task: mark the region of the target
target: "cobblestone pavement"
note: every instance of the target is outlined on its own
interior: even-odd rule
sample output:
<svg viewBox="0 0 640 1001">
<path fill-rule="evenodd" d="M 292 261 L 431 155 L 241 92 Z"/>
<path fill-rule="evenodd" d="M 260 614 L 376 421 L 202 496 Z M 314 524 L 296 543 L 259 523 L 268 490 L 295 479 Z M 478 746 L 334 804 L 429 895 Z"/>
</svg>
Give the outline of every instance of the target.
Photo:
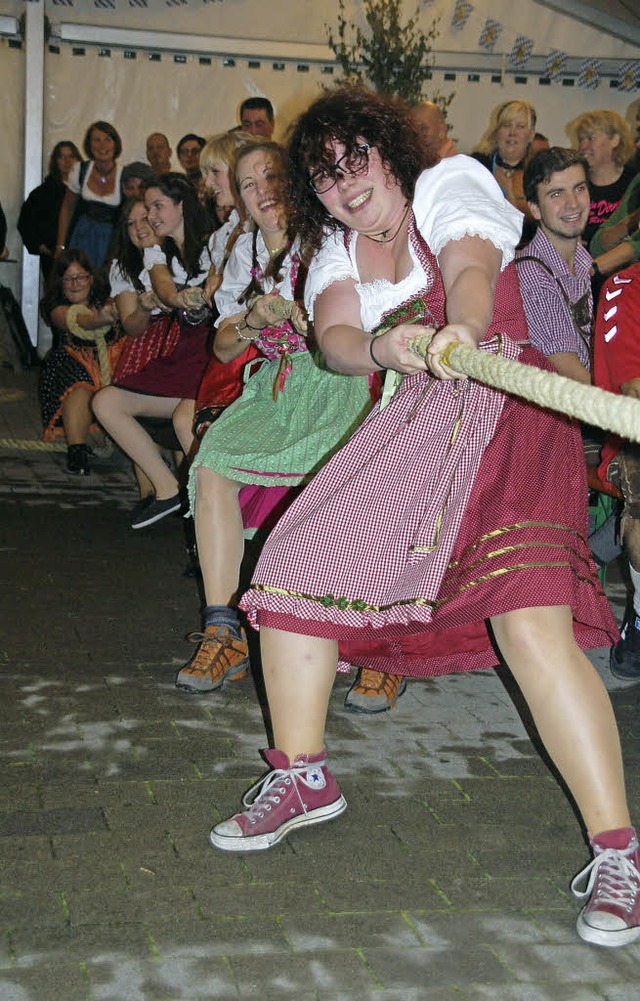
<svg viewBox="0 0 640 1001">
<path fill-rule="evenodd" d="M 182 521 L 172 517 L 145 531 L 131 532 L 126 514 L 137 498 L 126 463 L 112 459 L 84 481 L 64 473 L 64 452 L 34 450 L 38 434 L 34 373 L 0 375 L 1 731 L 0 842 L 2 853 L 2 936 L 0 948 L 0 1001 L 351 1001 L 636 1001 L 640 996 L 640 947 L 605 951 L 580 944 L 574 929 L 576 907 L 567 890 L 570 880 L 589 854 L 569 800 L 531 741 L 506 679 L 492 672 L 410 683 L 395 712 L 372 718 L 347 714 L 341 705 L 350 680 L 339 677 L 331 702 L 328 733 L 331 756 L 350 809 L 335 823 L 299 832 L 268 853 L 231 856 L 211 849 L 206 838 L 210 825 L 237 808 L 240 794 L 262 773 L 257 749 L 267 744 L 260 700 L 249 678 L 201 699 L 182 696 L 172 687 L 176 669 L 190 653 L 183 634 L 199 626 L 197 583 L 182 574 L 185 561 Z M 639 689 L 620 686 L 608 675 L 606 650 L 592 655 L 611 692 L 622 735 L 632 810 L 640 821 Z M 624 589 L 614 581 L 608 590 L 619 611 Z"/>
</svg>

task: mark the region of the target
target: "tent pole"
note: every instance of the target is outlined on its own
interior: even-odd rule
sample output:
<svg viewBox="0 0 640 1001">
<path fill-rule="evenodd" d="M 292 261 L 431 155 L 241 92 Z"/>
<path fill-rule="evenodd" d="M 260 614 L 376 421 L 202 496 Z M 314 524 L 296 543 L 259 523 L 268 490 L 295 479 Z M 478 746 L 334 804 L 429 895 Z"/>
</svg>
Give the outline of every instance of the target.
<svg viewBox="0 0 640 1001">
<path fill-rule="evenodd" d="M 45 30 L 44 0 L 25 0 L 24 6 L 25 76 L 25 130 L 24 153 L 24 198 L 42 182 L 42 164 L 44 97 L 44 64 Z M 33 344 L 37 346 L 38 338 L 38 313 L 40 273 L 38 256 L 29 254 L 25 249 L 22 256 L 22 281 L 21 304 L 23 316 Z"/>
</svg>

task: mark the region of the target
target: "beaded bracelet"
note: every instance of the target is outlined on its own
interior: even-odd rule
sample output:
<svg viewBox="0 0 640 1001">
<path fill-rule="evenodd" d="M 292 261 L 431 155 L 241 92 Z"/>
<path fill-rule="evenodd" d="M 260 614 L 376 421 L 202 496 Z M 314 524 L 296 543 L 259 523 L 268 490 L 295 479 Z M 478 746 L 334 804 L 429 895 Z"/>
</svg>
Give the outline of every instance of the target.
<svg viewBox="0 0 640 1001">
<path fill-rule="evenodd" d="M 256 336 L 246 335 L 241 332 L 240 323 L 242 321 L 238 321 L 235 325 L 236 335 L 236 339 L 238 342 L 242 341 L 246 341 L 250 342 L 254 340 Z M 248 327 L 250 325 L 244 324 Z M 256 329 L 254 328 L 248 328 L 251 329 Z"/>
</svg>

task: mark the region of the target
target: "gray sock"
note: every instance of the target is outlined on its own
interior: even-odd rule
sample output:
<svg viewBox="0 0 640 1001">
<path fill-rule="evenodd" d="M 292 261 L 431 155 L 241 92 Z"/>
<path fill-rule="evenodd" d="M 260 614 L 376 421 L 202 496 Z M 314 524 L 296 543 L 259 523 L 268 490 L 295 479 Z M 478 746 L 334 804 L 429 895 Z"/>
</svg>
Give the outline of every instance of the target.
<svg viewBox="0 0 640 1001">
<path fill-rule="evenodd" d="M 214 605 L 210 605 L 205 607 L 204 618 L 204 622 L 205 628 L 212 626 L 227 626 L 236 637 L 240 637 L 240 631 L 241 627 L 239 615 L 237 609 L 228 606 Z"/>
</svg>

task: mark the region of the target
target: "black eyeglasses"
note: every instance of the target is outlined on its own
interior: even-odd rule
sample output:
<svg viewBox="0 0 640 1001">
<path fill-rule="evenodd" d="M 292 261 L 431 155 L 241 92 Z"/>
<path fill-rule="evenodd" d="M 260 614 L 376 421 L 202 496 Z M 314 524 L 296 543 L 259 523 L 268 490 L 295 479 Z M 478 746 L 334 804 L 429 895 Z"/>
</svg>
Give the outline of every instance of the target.
<svg viewBox="0 0 640 1001">
<path fill-rule="evenodd" d="M 91 276 L 87 274 L 78 274 L 80 275 L 64 276 L 62 279 L 62 283 L 66 285 L 78 285 L 87 283 L 91 280 Z"/>
<path fill-rule="evenodd" d="M 321 168 L 309 176 L 309 185 L 318 195 L 330 190 L 337 182 L 339 175 L 355 175 L 361 173 L 367 169 L 369 161 L 369 154 L 371 147 L 367 142 L 356 146 L 350 151 L 341 156 L 332 167 Z"/>
</svg>

